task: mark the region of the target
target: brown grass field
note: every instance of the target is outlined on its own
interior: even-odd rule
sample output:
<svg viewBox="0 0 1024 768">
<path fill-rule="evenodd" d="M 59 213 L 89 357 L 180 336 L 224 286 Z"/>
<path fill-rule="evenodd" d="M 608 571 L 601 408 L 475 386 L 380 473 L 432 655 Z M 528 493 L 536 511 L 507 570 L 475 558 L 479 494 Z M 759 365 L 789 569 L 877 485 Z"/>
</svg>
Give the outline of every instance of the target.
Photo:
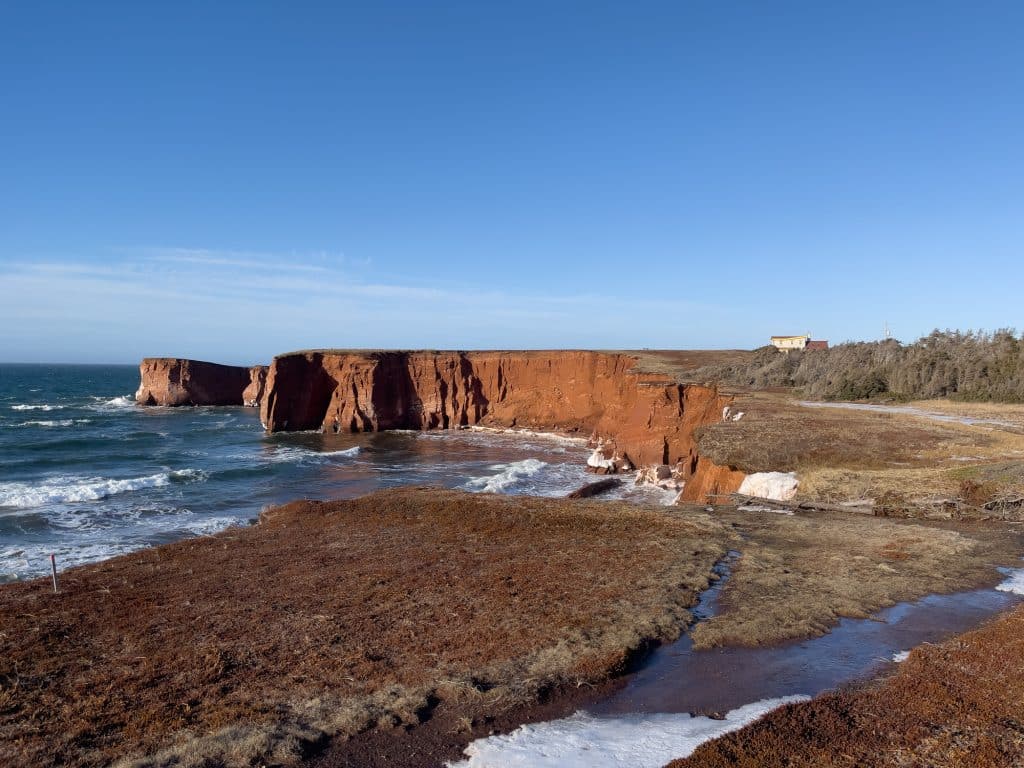
<svg viewBox="0 0 1024 768">
<path fill-rule="evenodd" d="M 645 641 L 675 638 L 688 621 L 687 609 L 735 535 L 707 516 L 611 503 L 486 496 L 414 488 L 332 503 L 296 502 L 272 511 L 261 525 L 164 546 L 66 572 L 56 596 L 45 579 L 0 588 L 0 764 L 13 766 L 240 765 L 295 762 L 318 738 L 418 723 L 440 700 L 471 717 L 535 699 L 552 686 L 603 680 L 621 669 Z"/>
<path fill-rule="evenodd" d="M 1014 406 L 951 404 L 937 406 L 933 400 L 913 405 L 933 412 L 1006 420 L 1010 425 L 974 425 L 940 422 L 922 416 L 801 406 L 787 394 L 758 392 L 738 395 L 732 410 L 745 412 L 741 421 L 716 423 L 704 429 L 699 438 L 700 453 L 716 463 L 750 471 L 796 471 L 800 479 L 799 500 L 832 503 L 863 499 L 886 514 L 947 517 L 956 516 L 1024 519 L 1020 505 L 1001 506 L 998 502 L 1024 499 L 1024 430 L 1014 420 L 1024 418 L 1024 409 Z M 990 502 L 997 509 L 973 509 Z M 951 507 L 950 501 L 963 502 Z"/>
<path fill-rule="evenodd" d="M 689 507 L 638 507 L 622 503 L 477 495 L 432 489 L 404 489 L 338 502 L 297 502 L 268 511 L 260 525 L 173 544 L 65 572 L 58 596 L 44 579 L 0 588 L 0 764 L 43 766 L 229 766 L 299 763 L 330 739 L 326 765 L 374 765 L 351 750 L 387 751 L 413 733 L 409 754 L 418 754 L 415 735 L 437 710 L 453 728 L 438 735 L 432 758 L 402 759 L 403 765 L 435 764 L 494 722 L 545 700 L 550 693 L 600 684 L 623 671 L 649 643 L 674 639 L 689 623 L 687 608 L 708 584 L 712 565 L 730 548 L 744 551 L 722 596 L 723 613 L 695 630 L 698 646 L 732 642 L 753 645 L 826 631 L 840 616 L 859 616 L 894 601 L 996 581 L 993 563 L 1011 563 L 1020 553 L 1020 539 L 1003 524 L 980 525 L 970 532 L 850 513 L 782 515 Z M 359 734 L 395 734 L 382 739 L 346 740 Z"/>
</svg>

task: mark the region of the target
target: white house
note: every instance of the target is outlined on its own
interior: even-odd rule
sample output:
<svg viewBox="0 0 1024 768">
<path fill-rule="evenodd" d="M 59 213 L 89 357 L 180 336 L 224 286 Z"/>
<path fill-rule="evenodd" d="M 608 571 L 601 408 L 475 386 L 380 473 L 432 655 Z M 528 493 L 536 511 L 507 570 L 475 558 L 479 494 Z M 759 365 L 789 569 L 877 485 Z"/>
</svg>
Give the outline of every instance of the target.
<svg viewBox="0 0 1024 768">
<path fill-rule="evenodd" d="M 807 335 L 789 336 L 772 336 L 770 340 L 772 345 L 782 351 L 801 350 L 805 348 L 812 337 L 808 334 Z"/>
</svg>

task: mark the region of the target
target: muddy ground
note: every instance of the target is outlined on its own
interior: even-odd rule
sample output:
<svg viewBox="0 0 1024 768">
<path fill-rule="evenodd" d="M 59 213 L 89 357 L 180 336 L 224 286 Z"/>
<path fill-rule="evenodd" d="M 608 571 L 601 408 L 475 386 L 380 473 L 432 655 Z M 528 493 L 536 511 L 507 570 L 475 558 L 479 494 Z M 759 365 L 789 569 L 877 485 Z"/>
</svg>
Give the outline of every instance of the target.
<svg viewBox="0 0 1024 768">
<path fill-rule="evenodd" d="M 674 639 L 689 621 L 688 611 L 717 561 L 731 548 L 744 552 L 722 596 L 723 614 L 694 631 L 697 642 L 757 644 L 824 631 L 842 615 L 859 616 L 893 601 L 995 582 L 994 564 L 1012 564 L 1022 549 L 1018 534 L 1002 523 L 960 530 L 853 514 L 779 514 L 696 508 L 641 508 L 621 503 L 481 495 L 407 488 L 336 503 L 298 502 L 269 511 L 260 525 L 161 547 L 65 572 L 58 596 L 44 580 L 0 587 L 0 765 L 246 765 L 259 760 L 323 765 L 431 765 L 492 730 L 507 730 L 526 720 L 563 715 L 621 674 L 650 643 Z M 835 552 L 854 553 L 839 563 Z"/>
</svg>

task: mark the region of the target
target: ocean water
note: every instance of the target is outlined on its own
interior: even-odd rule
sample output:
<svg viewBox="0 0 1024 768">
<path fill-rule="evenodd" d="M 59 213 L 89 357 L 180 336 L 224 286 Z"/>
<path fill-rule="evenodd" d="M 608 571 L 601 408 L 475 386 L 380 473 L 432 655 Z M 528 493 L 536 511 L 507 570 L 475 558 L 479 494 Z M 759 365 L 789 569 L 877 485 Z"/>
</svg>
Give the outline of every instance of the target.
<svg viewBox="0 0 1024 768">
<path fill-rule="evenodd" d="M 132 396 L 139 383 L 136 366 L 4 365 L 0 365 L 0 582 L 39 576 L 49 572 L 49 554 L 56 554 L 59 569 L 191 536 L 213 533 L 233 524 L 248 524 L 265 507 L 298 498 L 330 499 L 352 497 L 380 489 L 408 485 L 429 485 L 483 492 L 559 496 L 595 478 L 583 470 L 589 450 L 579 441 L 540 435 L 511 435 L 476 431 L 375 433 L 358 435 L 264 434 L 256 409 L 238 407 L 162 408 L 136 406 Z M 628 484 L 614 496 L 662 503 L 668 500 L 662 492 L 635 490 Z"/>
</svg>

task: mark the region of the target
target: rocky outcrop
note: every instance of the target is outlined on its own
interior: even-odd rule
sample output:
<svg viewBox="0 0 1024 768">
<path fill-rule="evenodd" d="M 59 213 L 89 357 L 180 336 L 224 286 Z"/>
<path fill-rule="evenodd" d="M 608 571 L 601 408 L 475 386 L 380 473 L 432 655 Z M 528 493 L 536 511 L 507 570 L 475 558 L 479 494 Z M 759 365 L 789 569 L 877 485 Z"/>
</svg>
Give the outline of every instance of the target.
<svg viewBox="0 0 1024 768">
<path fill-rule="evenodd" d="M 744 472 L 725 466 L 718 465 L 705 458 L 698 458 L 694 470 L 680 493 L 679 500 L 684 501 L 718 503 L 729 503 L 731 494 L 737 492 L 746 476 Z"/>
<path fill-rule="evenodd" d="M 249 369 L 249 385 L 243 390 L 242 397 L 242 405 L 249 407 L 259 407 L 262 401 L 266 386 L 266 382 L 268 373 L 268 366 L 254 366 Z"/>
<path fill-rule="evenodd" d="M 701 485 L 722 492 L 736 491 L 744 474 L 724 469 L 713 483 L 705 478 L 713 466 L 698 457 L 696 437 L 697 428 L 719 420 L 732 398 L 709 386 L 679 384 L 665 376 L 637 371 L 635 359 L 629 355 L 578 351 L 554 352 L 367 352 L 317 351 L 278 356 L 269 368 L 261 411 L 262 423 L 269 432 L 317 429 L 327 432 L 361 432 L 394 429 L 445 429 L 476 425 L 562 431 L 592 438 L 597 448 L 590 464 L 608 473 L 649 465 L 668 465 L 684 481 L 701 472 Z M 682 495 L 683 500 L 702 500 L 691 491 L 688 481 Z"/>
<path fill-rule="evenodd" d="M 258 405 L 261 400 L 266 382 L 267 370 L 265 366 L 246 367 L 225 365 L 193 360 L 174 358 L 145 358 L 140 365 L 140 386 L 136 394 L 136 401 L 143 405 L 175 406 L 192 405 Z"/>
</svg>

